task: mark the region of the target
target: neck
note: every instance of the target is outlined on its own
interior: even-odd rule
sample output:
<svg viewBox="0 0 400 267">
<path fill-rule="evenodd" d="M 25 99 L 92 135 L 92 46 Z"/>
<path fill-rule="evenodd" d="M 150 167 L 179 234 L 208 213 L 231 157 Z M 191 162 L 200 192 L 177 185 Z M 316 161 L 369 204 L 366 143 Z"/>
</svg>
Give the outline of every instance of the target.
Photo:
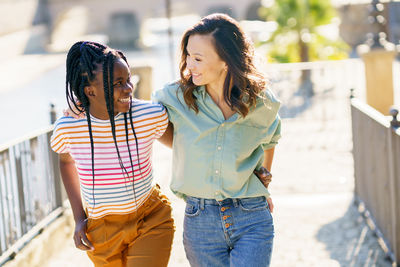
<svg viewBox="0 0 400 267">
<path fill-rule="evenodd" d="M 216 104 L 218 104 L 224 101 L 223 87 L 221 87 L 215 88 L 210 86 L 206 86 L 206 88 L 207 92 Z"/>
<path fill-rule="evenodd" d="M 94 108 L 90 107 L 89 109 L 89 113 L 94 117 L 101 120 L 109 120 L 109 116 L 107 111 L 102 110 L 102 111 L 95 110 Z"/>
<path fill-rule="evenodd" d="M 214 101 L 217 104 L 225 102 L 224 95 L 224 84 L 226 76 L 226 74 L 219 77 L 221 78 L 216 81 L 205 85 L 206 90 L 211 97 Z"/>
</svg>

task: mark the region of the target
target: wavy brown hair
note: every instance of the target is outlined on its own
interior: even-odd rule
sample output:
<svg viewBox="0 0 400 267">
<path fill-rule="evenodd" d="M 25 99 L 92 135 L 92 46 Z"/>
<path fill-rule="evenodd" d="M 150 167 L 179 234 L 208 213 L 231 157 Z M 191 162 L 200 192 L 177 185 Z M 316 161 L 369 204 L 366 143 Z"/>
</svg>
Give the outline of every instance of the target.
<svg viewBox="0 0 400 267">
<path fill-rule="evenodd" d="M 251 107 L 255 106 L 257 95 L 266 87 L 266 80 L 263 74 L 254 66 L 254 49 L 251 43 L 244 33 L 237 21 L 227 15 L 216 13 L 207 16 L 203 18 L 196 24 L 187 30 L 182 37 L 181 46 L 180 74 L 181 78 L 179 83 L 183 94 L 185 103 L 197 113 L 198 109 L 196 102 L 196 98 L 192 92 L 198 87 L 193 83 L 191 75 L 187 69 L 186 59 L 188 55 L 187 48 L 189 37 L 193 35 L 211 35 L 213 38 L 215 49 L 221 60 L 227 64 L 228 68 L 227 75 L 224 84 L 224 99 L 230 107 L 244 117 L 247 115 Z"/>
</svg>

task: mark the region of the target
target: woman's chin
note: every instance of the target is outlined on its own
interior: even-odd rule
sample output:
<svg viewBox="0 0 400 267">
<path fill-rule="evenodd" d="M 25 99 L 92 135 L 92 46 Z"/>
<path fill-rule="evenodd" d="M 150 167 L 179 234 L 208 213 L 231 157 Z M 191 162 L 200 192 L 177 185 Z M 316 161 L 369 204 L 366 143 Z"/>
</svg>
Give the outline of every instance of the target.
<svg viewBox="0 0 400 267">
<path fill-rule="evenodd" d="M 200 80 L 192 79 L 193 84 L 197 86 L 199 86 L 203 85 L 203 82 L 202 84 Z"/>
<path fill-rule="evenodd" d="M 130 104 L 131 103 L 126 103 L 128 104 L 119 104 L 119 105 L 117 109 L 115 109 L 114 113 L 116 114 L 121 113 L 125 113 L 129 112 Z"/>
</svg>

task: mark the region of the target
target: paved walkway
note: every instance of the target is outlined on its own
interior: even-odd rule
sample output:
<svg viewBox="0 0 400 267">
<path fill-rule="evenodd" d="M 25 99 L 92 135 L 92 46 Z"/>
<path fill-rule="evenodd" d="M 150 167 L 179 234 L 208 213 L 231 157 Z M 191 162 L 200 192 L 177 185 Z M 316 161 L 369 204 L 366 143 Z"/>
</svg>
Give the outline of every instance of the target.
<svg viewBox="0 0 400 267">
<path fill-rule="evenodd" d="M 316 122 L 310 118 L 288 119 L 283 121 L 283 136 L 277 149 L 273 168 L 274 178 L 271 188 L 275 205 L 274 215 L 276 236 L 272 261 L 272 267 L 288 267 L 297 266 L 301 267 L 358 266 L 377 266 L 382 267 L 391 266 L 380 247 L 376 238 L 352 203 L 353 199 L 353 167 L 349 109 L 346 105 L 346 100 L 342 98 L 340 107 L 345 117 L 336 115 L 336 119 L 323 122 Z M 185 258 L 182 242 L 182 227 L 184 203 L 173 195 L 168 188 L 168 184 L 171 171 L 171 151 L 156 142 L 154 149 L 154 157 L 155 177 L 172 201 L 177 228 L 170 263 L 170 267 L 189 266 Z M 60 249 L 60 253 L 51 259 L 46 266 L 91 266 L 85 255 L 73 248 L 71 239 Z M 337 108 L 337 102 L 331 108 Z"/>
<path fill-rule="evenodd" d="M 381 267 L 392 266 L 386 260 L 377 240 L 353 205 L 353 164 L 349 105 L 345 97 L 338 99 L 326 99 L 322 102 L 316 103 L 304 112 L 304 117 L 283 120 L 283 136 L 276 150 L 273 168 L 274 179 L 271 185 L 271 191 L 275 205 L 274 219 L 276 235 L 272 263 L 272 267 L 355 266 L 377 266 Z M 182 229 L 184 202 L 173 195 L 168 187 L 171 170 L 171 151 L 157 142 L 154 147 L 154 163 L 156 182 L 160 184 L 163 190 L 171 198 L 177 227 L 170 264 L 171 267 L 189 266 L 185 256 L 182 244 Z M 72 238 L 59 245 L 59 252 L 42 265 L 50 267 L 57 266 L 92 266 L 85 253 L 74 248 Z M 60 65 L 60 59 L 56 57 L 46 59 L 32 57 L 26 66 L 23 59 L 17 64 L 27 71 L 35 66 L 35 60 L 47 60 L 49 68 Z M 322 104 L 327 111 L 337 115 L 322 121 L 316 120 L 306 114 L 320 109 Z M 3 92 L 18 87 L 9 88 L 3 83 L 0 88 Z M 23 76 L 20 81 L 20 86 L 31 78 Z M 44 70 L 38 70 L 37 75 Z M 0 67 L 4 70 L 4 63 Z M 67 231 L 72 229 L 59 229 Z"/>
</svg>

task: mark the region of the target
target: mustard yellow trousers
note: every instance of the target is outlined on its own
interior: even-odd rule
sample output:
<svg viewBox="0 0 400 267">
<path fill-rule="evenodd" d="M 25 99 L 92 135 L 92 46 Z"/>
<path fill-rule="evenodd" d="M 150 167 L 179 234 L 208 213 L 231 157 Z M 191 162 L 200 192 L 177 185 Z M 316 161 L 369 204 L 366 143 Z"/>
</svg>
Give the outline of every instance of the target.
<svg viewBox="0 0 400 267">
<path fill-rule="evenodd" d="M 87 236 L 94 246 L 94 250 L 86 252 L 96 267 L 114 267 L 125 266 L 129 267 L 133 266 L 138 267 L 164 267 L 168 265 L 175 228 L 173 219 L 171 215 L 171 206 L 167 197 L 161 194 L 158 186 L 156 186 L 151 195 L 139 209 L 131 214 L 123 215 L 108 215 L 99 219 L 89 219 L 87 226 Z"/>
</svg>

